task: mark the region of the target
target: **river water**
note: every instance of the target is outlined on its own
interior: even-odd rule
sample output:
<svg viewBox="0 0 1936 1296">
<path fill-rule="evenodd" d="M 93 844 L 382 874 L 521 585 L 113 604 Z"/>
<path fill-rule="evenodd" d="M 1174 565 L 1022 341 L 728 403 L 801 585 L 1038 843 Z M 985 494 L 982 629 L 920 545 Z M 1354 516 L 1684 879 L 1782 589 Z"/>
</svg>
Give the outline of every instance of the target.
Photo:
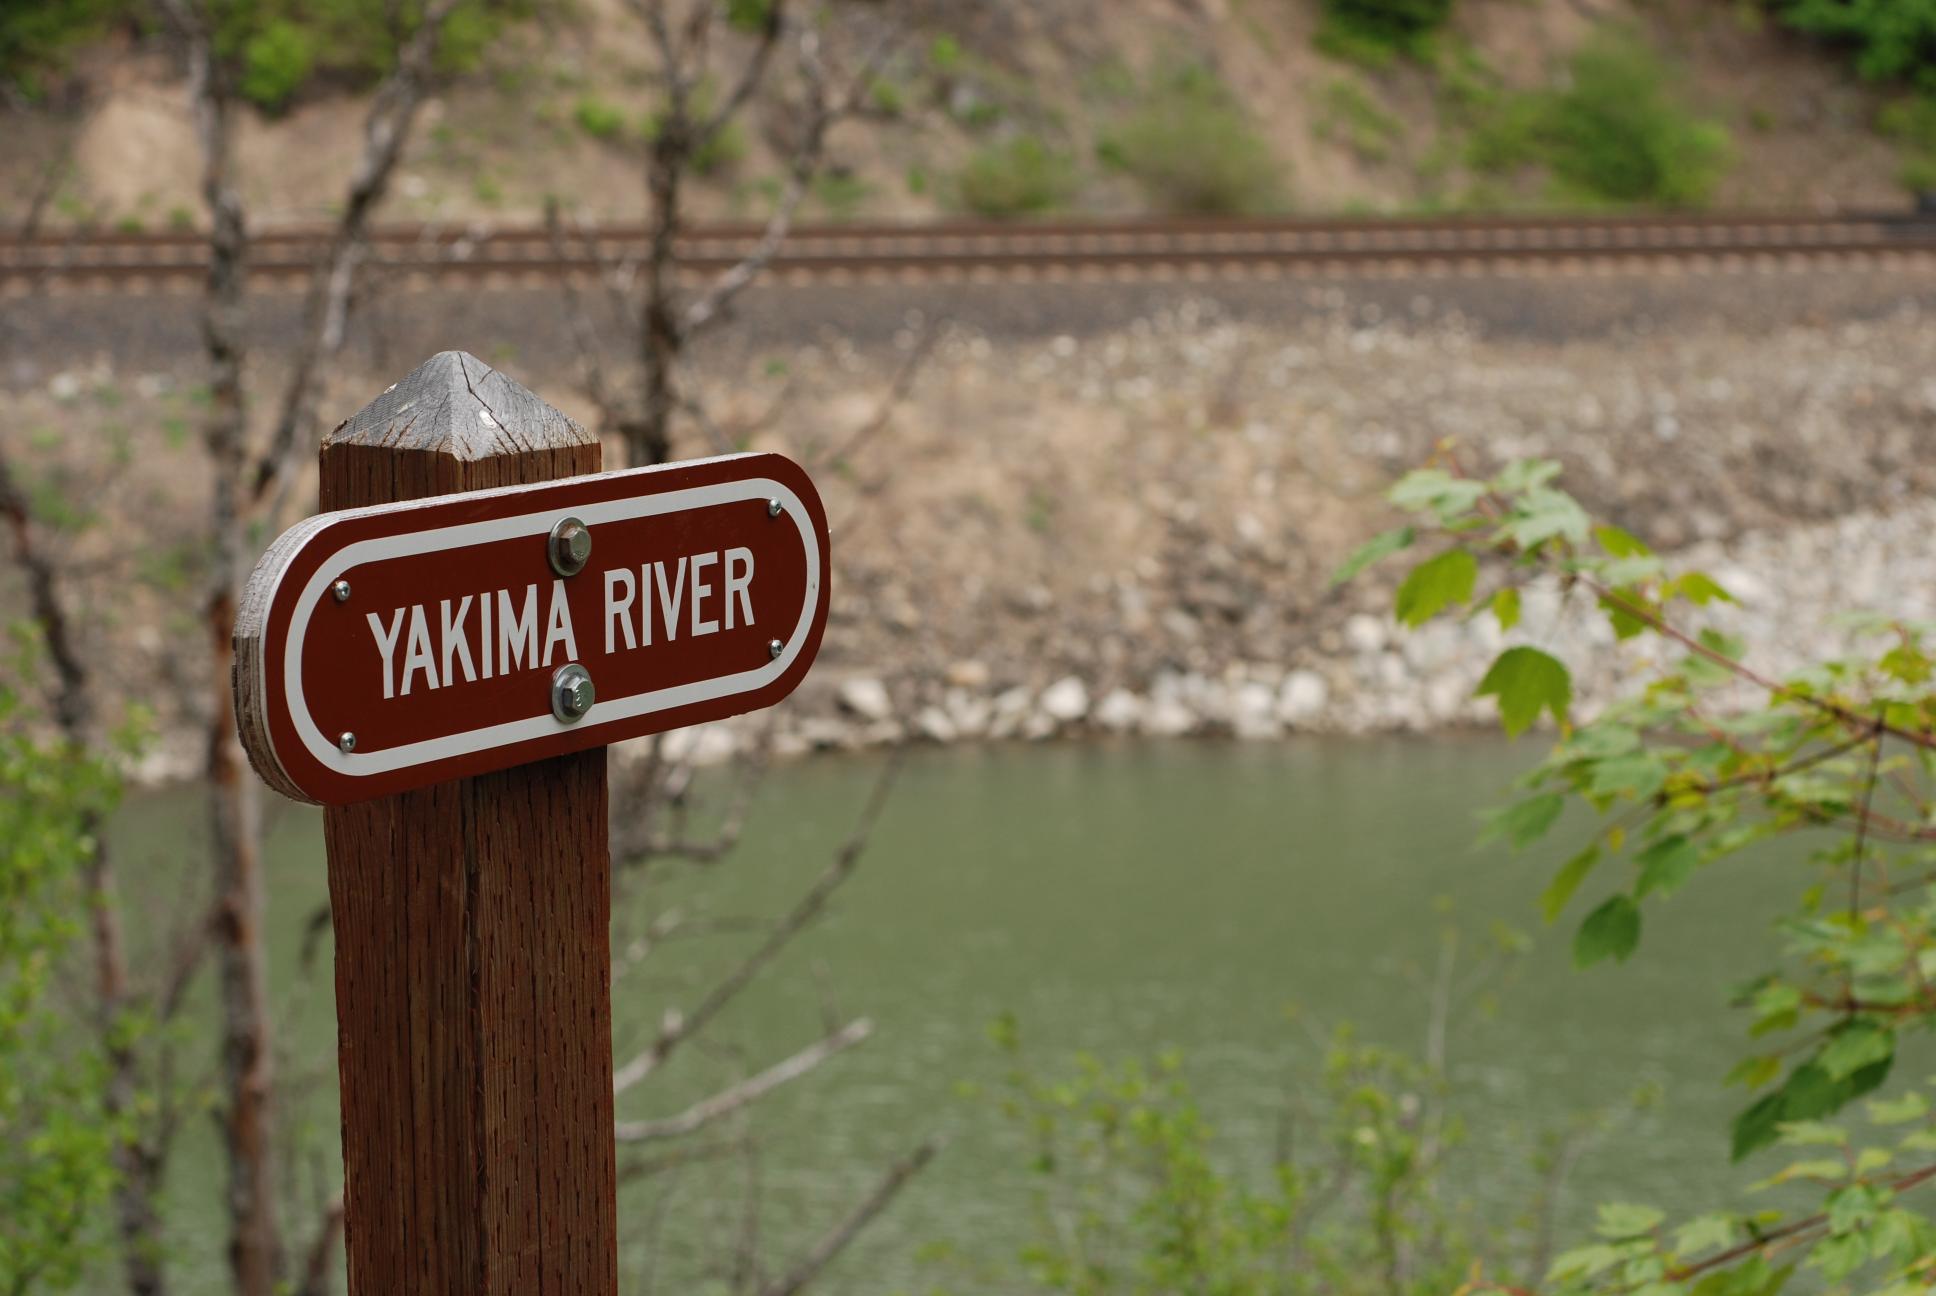
<svg viewBox="0 0 1936 1296">
<path fill-rule="evenodd" d="M 1190 742 L 923 750 L 909 758 L 860 868 L 831 908 L 720 1021 L 713 1052 L 692 1049 L 621 1104 L 621 1117 L 672 1115 L 734 1074 L 762 1067 L 817 1038 L 828 1011 L 875 1020 L 875 1037 L 768 1100 L 755 1117 L 763 1261 L 776 1270 L 848 1210 L 885 1166 L 928 1134 L 945 1138 L 943 1154 L 841 1260 L 827 1290 L 871 1296 L 933 1289 L 990 1290 L 989 1271 L 1029 1241 L 1027 1148 L 1020 1134 L 964 1086 L 997 1080 L 1007 1064 L 988 1041 L 988 1022 L 1010 1012 L 1042 1069 L 1063 1072 L 1079 1050 L 1117 1059 L 1177 1048 L 1229 1157 L 1259 1159 L 1288 1093 L 1309 1084 L 1321 1055 L 1308 1025 L 1352 1021 L 1370 1041 L 1417 1050 L 1428 1023 L 1427 988 L 1448 923 L 1474 951 L 1497 920 L 1526 931 L 1532 950 L 1450 1029 L 1454 1097 L 1471 1137 L 1449 1191 L 1501 1219 L 1520 1214 L 1534 1193 L 1533 1151 L 1541 1135 L 1657 1082 L 1669 1101 L 1629 1117 L 1586 1155 L 1565 1202 L 1571 1221 L 1609 1197 L 1709 1207 L 1749 1178 L 1726 1164 L 1725 1123 L 1743 1095 L 1718 1083 L 1742 1041 L 1726 990 L 1766 962 L 1773 943 L 1749 886 L 1707 876 L 1665 905 L 1650 907 L 1641 954 L 1628 965 L 1573 972 L 1564 928 L 1541 928 L 1534 901 L 1552 867 L 1590 828 L 1584 819 L 1562 823 L 1551 846 L 1519 857 L 1476 842 L 1478 808 L 1498 803 L 1537 750 L 1478 738 L 1412 738 L 1240 745 Z M 667 864 L 620 887 L 620 933 L 673 908 L 694 919 L 773 915 L 826 866 L 883 768 L 884 757 L 858 756 L 797 762 L 768 776 L 737 856 L 715 867 Z M 277 995 L 294 1120 L 286 1195 L 299 1204 L 336 1182 L 333 1031 L 327 938 L 302 972 L 303 929 L 326 897 L 319 814 L 285 805 L 271 813 L 268 862 Z M 620 1196 L 627 1291 L 705 1291 L 695 1274 L 737 1238 L 749 1166 L 743 1156 L 627 1183 Z M 200 798 L 182 789 L 132 798 L 115 832 L 143 936 L 203 884 L 181 876 L 182 845 L 199 838 Z M 752 939 L 734 932 L 666 941 L 614 983 L 619 1056 L 648 1037 L 666 1009 L 687 1005 Z M 219 1290 L 218 1160 L 207 1122 L 191 1121 L 176 1168 L 171 1213 L 187 1291 Z M 204 985 L 193 1029 L 206 1035 L 214 1004 Z M 306 1233 L 313 1218 L 298 1206 L 291 1231 Z"/>
</svg>

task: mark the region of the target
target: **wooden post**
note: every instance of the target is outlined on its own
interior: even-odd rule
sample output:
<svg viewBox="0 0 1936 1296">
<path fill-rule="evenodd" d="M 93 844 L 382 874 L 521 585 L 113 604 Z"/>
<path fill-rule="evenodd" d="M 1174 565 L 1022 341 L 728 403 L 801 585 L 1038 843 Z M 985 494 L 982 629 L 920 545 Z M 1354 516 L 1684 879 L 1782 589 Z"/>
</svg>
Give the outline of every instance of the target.
<svg viewBox="0 0 1936 1296">
<path fill-rule="evenodd" d="M 349 1285 L 352 1296 L 613 1296 L 618 1285 L 610 1000 L 610 883 L 605 750 L 600 748 L 325 811 L 329 879 L 335 938 Z M 598 440 L 522 387 L 462 352 L 434 356 L 336 431 L 321 450 L 320 507 L 333 510 L 598 472 Z"/>
</svg>

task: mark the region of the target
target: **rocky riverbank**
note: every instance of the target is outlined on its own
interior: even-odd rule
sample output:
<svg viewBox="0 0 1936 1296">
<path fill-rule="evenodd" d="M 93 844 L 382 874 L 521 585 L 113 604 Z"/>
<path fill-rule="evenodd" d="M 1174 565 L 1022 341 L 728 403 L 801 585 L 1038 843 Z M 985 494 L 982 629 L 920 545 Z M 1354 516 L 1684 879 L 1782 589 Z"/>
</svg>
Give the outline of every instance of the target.
<svg viewBox="0 0 1936 1296">
<path fill-rule="evenodd" d="M 1679 652 L 1652 636 L 1621 644 L 1584 596 L 1564 596 L 1556 582 L 1542 579 L 1527 589 L 1522 626 L 1506 636 L 1489 616 L 1406 631 L 1385 615 L 1356 611 L 1342 621 L 1338 650 L 1290 667 L 1260 663 L 1235 664 L 1214 675 L 1164 668 L 1141 689 L 1119 685 L 1105 690 L 1077 675 L 1065 675 L 1039 688 L 1019 683 L 997 685 L 987 664 L 974 658 L 953 662 L 939 679 L 909 678 L 892 684 L 870 673 L 818 681 L 823 705 L 784 714 L 772 737 L 778 752 L 789 756 L 816 749 L 853 749 L 901 741 L 1038 740 L 1095 735 L 1269 740 L 1296 733 L 1356 734 L 1490 725 L 1495 712 L 1472 692 L 1498 651 L 1514 643 L 1532 643 L 1563 658 L 1574 672 L 1578 713 L 1586 715 L 1646 678 L 1646 668 Z M 1936 569 L 1928 562 L 1936 504 L 1921 502 L 1890 514 L 1866 513 L 1821 524 L 1704 543 L 1667 557 L 1671 568 L 1694 567 L 1714 575 L 1738 602 L 1712 605 L 1686 623 L 1691 630 L 1710 627 L 1743 640 L 1755 668 L 1777 676 L 1859 648 L 1861 635 L 1841 623 L 1843 613 L 1877 612 L 1906 621 L 1936 622 Z M 748 746 L 755 727 L 741 722 L 682 732 L 672 738 L 672 751 L 704 761 L 722 759 Z"/>
<path fill-rule="evenodd" d="M 1936 339 L 1919 304 L 1925 284 L 1905 283 L 1897 300 L 1826 309 L 1802 299 L 1738 322 L 1723 308 L 1730 292 L 1767 304 L 1773 280 L 1716 278 L 1699 314 L 1637 313 L 1628 324 L 1545 336 L 1484 324 L 1423 285 L 1399 311 L 1332 288 L 1284 286 L 1282 318 L 1232 317 L 1211 300 L 1181 296 L 1113 327 L 1016 341 L 952 325 L 892 401 L 883 396 L 936 317 L 910 316 L 894 345 L 863 353 L 836 337 L 779 354 L 719 352 L 703 377 L 717 426 L 740 445 L 789 453 L 815 473 L 833 521 L 833 607 L 821 660 L 801 691 L 770 717 L 678 736 L 675 746 L 706 760 L 731 754 L 769 724 L 781 754 L 900 741 L 1034 740 L 1088 734 L 1271 736 L 1457 726 L 1487 720 L 1470 691 L 1501 642 L 1488 619 L 1398 634 L 1387 612 L 1397 567 L 1334 590 L 1327 578 L 1350 548 L 1393 521 L 1380 496 L 1389 482 L 1449 442 L 1479 470 L 1528 454 L 1556 458 L 1589 510 L 1717 574 L 1743 601 L 1717 612 L 1771 670 L 1827 650 L 1826 613 L 1853 605 L 1918 616 L 1932 606 L 1926 549 L 1936 461 L 1923 450 L 1936 423 Z M 193 371 L 121 373 L 102 361 L 52 372 L 23 362 L 10 373 L 8 448 L 48 506 L 72 513 L 78 616 L 117 700 L 146 702 L 160 723 L 144 776 L 164 778 L 196 767 L 203 673 L 197 601 L 207 480 L 192 433 L 198 407 Z M 1589 706 L 1647 645 L 1612 645 L 1595 618 L 1562 610 L 1557 591 L 1534 591 L 1518 634 L 1569 659 Z M 570 371 L 528 372 L 504 360 L 510 374 L 581 417 Z M 348 414 L 396 373 L 346 373 L 331 390 L 329 409 Z M 24 606 L 16 574 L 0 569 L 0 616 Z M 1557 278 L 1547 290 L 1558 307 L 1588 288 Z M 707 433 L 689 428 L 682 453 L 712 452 Z"/>
</svg>

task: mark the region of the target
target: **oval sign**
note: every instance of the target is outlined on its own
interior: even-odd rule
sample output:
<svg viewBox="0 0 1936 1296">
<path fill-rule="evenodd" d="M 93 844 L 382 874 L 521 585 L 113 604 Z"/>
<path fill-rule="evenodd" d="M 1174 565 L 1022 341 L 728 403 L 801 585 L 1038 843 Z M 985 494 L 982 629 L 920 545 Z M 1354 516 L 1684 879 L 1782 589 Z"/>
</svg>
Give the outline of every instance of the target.
<svg viewBox="0 0 1936 1296">
<path fill-rule="evenodd" d="M 339 805 L 770 706 L 797 687 L 817 652 L 826 619 L 828 535 L 824 509 L 805 472 L 781 455 L 747 454 L 319 515 L 293 527 L 272 545 L 251 576 L 237 620 L 235 682 L 238 723 L 251 761 L 268 784 L 297 799 Z M 590 553 L 574 554 L 568 540 L 582 525 Z"/>
</svg>

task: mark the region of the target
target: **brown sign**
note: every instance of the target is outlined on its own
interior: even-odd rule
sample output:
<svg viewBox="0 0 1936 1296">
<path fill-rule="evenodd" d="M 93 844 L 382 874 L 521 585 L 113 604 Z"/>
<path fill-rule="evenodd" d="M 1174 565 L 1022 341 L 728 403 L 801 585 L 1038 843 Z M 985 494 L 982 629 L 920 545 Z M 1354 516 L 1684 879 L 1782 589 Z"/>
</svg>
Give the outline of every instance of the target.
<svg viewBox="0 0 1936 1296">
<path fill-rule="evenodd" d="M 253 764 L 269 784 L 297 799 L 340 805 L 773 705 L 800 683 L 818 650 L 827 612 L 828 531 L 822 504 L 803 470 L 778 454 L 749 454 L 319 515 L 292 528 L 270 548 L 252 575 L 237 622 L 237 716 Z"/>
</svg>

